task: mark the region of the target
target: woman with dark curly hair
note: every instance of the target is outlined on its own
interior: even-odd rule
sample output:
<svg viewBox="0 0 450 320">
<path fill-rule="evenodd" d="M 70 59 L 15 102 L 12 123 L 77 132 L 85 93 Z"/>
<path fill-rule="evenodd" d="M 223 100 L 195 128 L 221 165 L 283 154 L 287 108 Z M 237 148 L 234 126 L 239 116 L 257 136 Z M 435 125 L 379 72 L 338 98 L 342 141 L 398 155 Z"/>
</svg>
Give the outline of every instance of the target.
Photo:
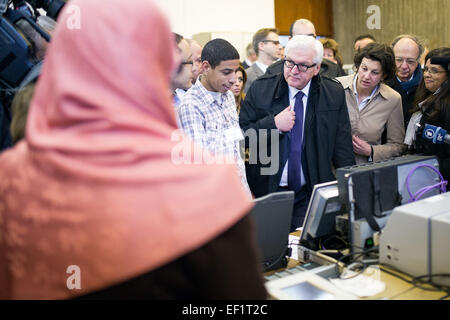
<svg viewBox="0 0 450 320">
<path fill-rule="evenodd" d="M 371 43 L 355 54 L 354 62 L 357 72 L 353 75 L 337 78 L 344 86 L 347 104 L 352 130 L 352 137 L 356 163 L 360 164 L 365 162 L 382 160 L 401 155 L 405 149 L 403 142 L 405 134 L 401 96 L 383 82 L 395 75 L 395 65 L 394 54 L 391 48 L 385 44 Z M 387 136 L 386 143 L 382 143 L 382 136 L 385 129 Z"/>
<path fill-rule="evenodd" d="M 422 137 L 421 132 L 416 130 L 418 124 L 422 125 L 429 124 L 440 127 L 448 131 L 450 130 L 450 72 L 448 64 L 431 64 L 431 58 L 440 56 L 450 58 L 450 47 L 441 47 L 431 51 L 426 55 L 425 60 L 424 74 L 421 82 L 417 90 L 415 101 L 415 107 L 412 111 L 412 116 L 407 131 L 405 141 L 412 153 L 417 153 L 427 155 L 433 155 L 437 156 L 439 160 L 440 170 L 446 180 L 450 180 L 450 146 L 445 144 L 434 144 Z"/>
</svg>

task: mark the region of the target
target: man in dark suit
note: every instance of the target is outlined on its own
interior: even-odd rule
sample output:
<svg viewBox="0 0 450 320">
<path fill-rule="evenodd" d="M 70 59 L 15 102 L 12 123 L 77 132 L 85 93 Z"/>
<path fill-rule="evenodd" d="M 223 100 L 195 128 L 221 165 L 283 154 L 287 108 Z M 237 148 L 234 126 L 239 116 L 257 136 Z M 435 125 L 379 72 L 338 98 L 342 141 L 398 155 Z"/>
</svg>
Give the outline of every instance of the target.
<svg viewBox="0 0 450 320">
<path fill-rule="evenodd" d="M 284 69 L 282 73 L 263 76 L 256 80 L 248 92 L 240 113 L 240 125 L 246 135 L 249 158 L 246 168 L 247 179 L 252 192 L 257 197 L 279 191 L 292 190 L 296 193 L 291 232 L 302 225 L 310 195 L 315 184 L 335 180 L 334 169 L 355 164 L 352 143 L 350 122 L 343 88 L 337 81 L 319 76 L 320 64 L 323 58 L 323 45 L 311 36 L 299 35 L 290 39 L 285 49 Z M 251 134 L 255 129 L 257 134 Z"/>
<path fill-rule="evenodd" d="M 251 85 L 254 81 L 265 73 L 268 67 L 275 61 L 281 58 L 281 50 L 282 46 L 280 45 L 278 31 L 276 28 L 261 28 L 254 34 L 252 39 L 253 47 L 257 56 L 257 60 L 249 68 L 245 69 L 247 76 L 247 80 L 244 89 L 244 93 L 246 93 Z"/>
<path fill-rule="evenodd" d="M 296 35 L 305 35 L 310 36 L 316 38 L 316 33 L 315 28 L 312 22 L 306 19 L 299 19 L 292 23 L 290 29 L 290 36 L 291 38 Z M 321 76 L 325 76 L 329 78 L 335 78 L 344 75 L 338 65 L 330 61 L 326 60 L 322 60 L 319 73 Z M 283 65 L 284 61 L 282 59 L 272 64 L 267 68 L 266 73 L 270 74 L 283 73 Z"/>
</svg>

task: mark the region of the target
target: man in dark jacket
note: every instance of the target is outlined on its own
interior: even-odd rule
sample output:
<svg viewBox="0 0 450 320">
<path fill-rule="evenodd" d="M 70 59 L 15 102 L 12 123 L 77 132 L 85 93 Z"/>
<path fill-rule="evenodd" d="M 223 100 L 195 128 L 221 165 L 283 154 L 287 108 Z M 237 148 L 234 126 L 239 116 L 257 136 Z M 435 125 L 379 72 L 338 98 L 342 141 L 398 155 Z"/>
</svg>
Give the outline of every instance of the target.
<svg viewBox="0 0 450 320">
<path fill-rule="evenodd" d="M 414 107 L 414 97 L 418 86 L 422 78 L 423 74 L 419 61 L 424 51 L 424 47 L 416 36 L 410 35 L 400 35 L 394 39 L 391 46 L 394 52 L 396 65 L 396 76 L 393 78 L 386 81 L 386 84 L 399 93 L 402 98 L 402 103 L 405 125 L 406 129 L 411 116 L 410 110 Z"/>
<path fill-rule="evenodd" d="M 323 57 L 323 45 L 310 36 L 300 35 L 290 39 L 285 49 L 284 72 L 272 75 L 265 75 L 254 82 L 245 99 L 240 114 L 240 125 L 247 138 L 246 142 L 249 149 L 249 158 L 246 167 L 247 179 L 252 192 L 257 197 L 273 192 L 291 190 L 295 191 L 296 195 L 291 231 L 302 225 L 311 192 L 315 184 L 335 180 L 334 169 L 355 164 L 353 152 L 350 122 L 343 87 L 336 81 L 319 76 L 320 64 Z"/>
</svg>

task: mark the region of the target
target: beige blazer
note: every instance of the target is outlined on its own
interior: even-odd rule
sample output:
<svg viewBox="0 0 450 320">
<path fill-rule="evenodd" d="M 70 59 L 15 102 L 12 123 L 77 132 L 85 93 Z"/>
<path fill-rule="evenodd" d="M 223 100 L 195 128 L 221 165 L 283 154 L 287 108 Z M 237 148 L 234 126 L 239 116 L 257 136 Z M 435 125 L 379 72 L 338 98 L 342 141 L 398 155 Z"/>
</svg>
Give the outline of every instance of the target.
<svg viewBox="0 0 450 320">
<path fill-rule="evenodd" d="M 336 78 L 344 87 L 351 126 L 353 135 L 356 135 L 370 144 L 373 148 L 373 161 L 378 161 L 402 155 L 406 148 L 404 144 L 405 130 L 403 116 L 402 103 L 400 94 L 395 91 L 388 86 L 382 83 L 371 99 L 360 112 L 353 87 L 354 75 L 340 77 Z M 356 164 L 367 163 L 369 158 L 355 154 Z M 385 127 L 387 130 L 387 140 L 386 144 L 381 145 L 381 138 Z"/>
</svg>

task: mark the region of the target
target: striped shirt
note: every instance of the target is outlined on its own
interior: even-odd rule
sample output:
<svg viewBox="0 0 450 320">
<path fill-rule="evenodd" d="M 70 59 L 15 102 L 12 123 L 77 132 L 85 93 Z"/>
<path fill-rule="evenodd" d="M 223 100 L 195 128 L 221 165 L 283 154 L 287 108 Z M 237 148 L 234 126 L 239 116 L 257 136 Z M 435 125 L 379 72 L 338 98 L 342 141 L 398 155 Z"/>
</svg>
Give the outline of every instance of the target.
<svg viewBox="0 0 450 320">
<path fill-rule="evenodd" d="M 236 110 L 235 98 L 230 91 L 224 93 L 208 91 L 198 79 L 194 85 L 186 92 L 181 101 L 179 108 L 177 109 L 183 131 L 188 136 L 195 142 L 208 150 L 215 155 L 232 156 L 237 165 L 239 177 L 246 191 L 251 194 L 247 183 L 244 162 L 240 150 L 240 140 L 234 135 L 232 135 L 230 130 L 237 130 L 241 131 Z"/>
</svg>

